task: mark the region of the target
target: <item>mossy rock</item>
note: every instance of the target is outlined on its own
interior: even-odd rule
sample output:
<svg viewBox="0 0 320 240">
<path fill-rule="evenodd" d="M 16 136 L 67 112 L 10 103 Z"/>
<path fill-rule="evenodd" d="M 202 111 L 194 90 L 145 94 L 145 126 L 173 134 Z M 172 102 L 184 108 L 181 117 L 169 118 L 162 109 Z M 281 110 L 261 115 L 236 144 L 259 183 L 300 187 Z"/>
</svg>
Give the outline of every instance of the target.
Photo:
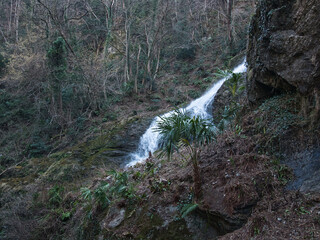
<svg viewBox="0 0 320 240">
<path fill-rule="evenodd" d="M 41 178 L 40 180 L 48 183 L 53 182 L 70 183 L 88 176 L 91 174 L 97 174 L 99 167 L 110 168 L 117 168 L 126 163 L 128 154 L 134 151 L 138 146 L 140 137 L 150 123 L 151 119 L 143 119 L 136 116 L 125 120 L 115 122 L 106 126 L 103 134 L 85 142 L 63 151 L 54 153 L 47 157 L 30 159 L 24 164 L 11 169 L 4 174 L 0 182 L 8 184 L 13 187 L 17 184 L 29 184 L 35 182 L 35 180 Z"/>
</svg>

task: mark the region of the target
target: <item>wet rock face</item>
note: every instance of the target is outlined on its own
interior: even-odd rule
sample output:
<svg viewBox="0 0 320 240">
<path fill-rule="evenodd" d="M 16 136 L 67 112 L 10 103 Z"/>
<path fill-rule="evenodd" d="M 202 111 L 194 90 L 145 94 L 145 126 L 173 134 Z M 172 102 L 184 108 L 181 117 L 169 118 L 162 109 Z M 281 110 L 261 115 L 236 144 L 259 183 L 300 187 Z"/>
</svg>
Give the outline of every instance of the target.
<svg viewBox="0 0 320 240">
<path fill-rule="evenodd" d="M 284 162 L 286 164 L 292 169 L 296 177 L 287 185 L 287 189 L 292 190 L 298 190 L 302 192 L 320 192 L 320 184 L 319 186 L 320 178 L 320 148 L 315 149 L 303 151 L 288 157 Z"/>
<path fill-rule="evenodd" d="M 248 50 L 247 54 L 248 68 L 247 84 L 248 88 L 248 97 L 251 102 L 256 102 L 260 99 L 273 95 L 277 92 L 297 90 L 301 94 L 305 95 L 319 89 L 320 81 L 320 0 L 265 0 L 260 2 L 255 15 L 252 20 L 249 36 Z"/>
<path fill-rule="evenodd" d="M 128 155 L 133 152 L 138 148 L 140 138 L 152 121 L 151 117 L 146 119 L 141 119 L 132 121 L 128 124 L 122 124 L 126 126 L 124 126 L 120 133 L 116 134 L 112 137 L 112 142 L 110 147 L 112 150 L 108 150 L 102 153 L 105 158 L 110 159 L 114 162 L 118 163 L 119 165 L 123 166 L 128 163 Z"/>
</svg>

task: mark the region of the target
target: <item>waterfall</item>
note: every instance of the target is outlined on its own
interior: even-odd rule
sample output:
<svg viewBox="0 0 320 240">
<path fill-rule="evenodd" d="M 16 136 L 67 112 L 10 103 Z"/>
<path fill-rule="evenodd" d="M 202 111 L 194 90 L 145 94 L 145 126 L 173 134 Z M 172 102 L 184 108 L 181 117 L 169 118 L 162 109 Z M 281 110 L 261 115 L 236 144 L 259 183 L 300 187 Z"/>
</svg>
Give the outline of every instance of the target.
<svg viewBox="0 0 320 240">
<path fill-rule="evenodd" d="M 174 114 L 174 110 L 164 114 L 160 116 L 155 117 L 146 132 L 142 135 L 140 139 L 139 146 L 136 152 L 129 154 L 130 162 L 125 166 L 128 167 L 133 166 L 138 163 L 143 161 L 148 158 L 149 152 L 153 153 L 158 149 L 159 139 L 159 133 L 154 131 L 154 129 L 157 125 L 161 118 L 165 118 L 173 114 Z M 216 94 L 225 81 L 232 75 L 230 74 L 229 76 L 220 80 L 216 83 L 206 92 L 200 97 L 191 102 L 186 108 L 178 109 L 182 111 L 186 111 L 193 116 L 199 116 L 207 119 L 212 117 L 208 110 L 212 103 Z M 245 61 L 233 70 L 233 73 L 241 73 L 246 71 L 246 63 Z"/>
</svg>

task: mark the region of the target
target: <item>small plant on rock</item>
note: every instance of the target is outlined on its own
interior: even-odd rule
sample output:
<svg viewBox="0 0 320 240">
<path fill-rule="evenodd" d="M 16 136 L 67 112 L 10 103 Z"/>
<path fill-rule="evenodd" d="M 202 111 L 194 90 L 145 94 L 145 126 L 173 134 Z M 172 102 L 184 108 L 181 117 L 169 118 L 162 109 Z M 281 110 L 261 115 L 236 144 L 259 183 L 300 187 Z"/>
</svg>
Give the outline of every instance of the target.
<svg viewBox="0 0 320 240">
<path fill-rule="evenodd" d="M 177 207 L 179 212 L 179 216 L 175 218 L 177 219 L 175 220 L 179 220 L 186 217 L 188 214 L 192 212 L 198 208 L 198 204 L 194 202 L 193 194 L 189 194 L 188 197 L 189 198 L 179 200 L 178 206 Z"/>
</svg>

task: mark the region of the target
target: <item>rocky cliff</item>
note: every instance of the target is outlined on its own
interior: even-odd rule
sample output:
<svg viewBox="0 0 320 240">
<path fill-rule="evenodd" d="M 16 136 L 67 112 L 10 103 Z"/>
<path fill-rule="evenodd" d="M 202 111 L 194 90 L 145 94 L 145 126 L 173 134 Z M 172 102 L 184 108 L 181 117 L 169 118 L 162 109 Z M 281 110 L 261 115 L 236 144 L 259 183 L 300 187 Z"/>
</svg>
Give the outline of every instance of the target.
<svg viewBox="0 0 320 240">
<path fill-rule="evenodd" d="M 318 93 L 320 81 L 320 0 L 266 0 L 260 2 L 255 15 L 252 20 L 249 36 L 247 59 L 248 63 L 248 95 L 249 101 L 254 103 L 266 97 L 285 91 L 296 91 L 303 96 L 307 95 L 312 96 L 312 101 L 315 106 L 318 98 Z"/>
</svg>

